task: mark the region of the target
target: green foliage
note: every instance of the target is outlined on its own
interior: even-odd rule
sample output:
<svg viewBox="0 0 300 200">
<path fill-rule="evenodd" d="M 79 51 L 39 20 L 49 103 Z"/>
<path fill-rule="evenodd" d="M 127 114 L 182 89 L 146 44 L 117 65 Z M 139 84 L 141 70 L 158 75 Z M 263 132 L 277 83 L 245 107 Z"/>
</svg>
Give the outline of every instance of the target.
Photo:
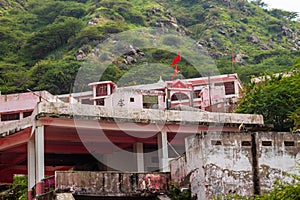
<svg viewBox="0 0 300 200">
<path fill-rule="evenodd" d="M 73 60 L 52 60 L 50 59 L 39 62 L 30 70 L 30 74 L 32 82 L 28 87 L 32 90 L 46 90 L 53 94 L 57 94 L 68 93 L 71 91 L 74 81 L 77 72 L 80 67 L 80 63 Z"/>
<path fill-rule="evenodd" d="M 198 199 L 196 197 L 192 197 L 191 194 L 191 193 L 190 189 L 188 189 L 181 191 L 180 190 L 177 185 L 172 184 L 171 186 L 170 184 L 169 194 L 168 196 L 173 200 L 194 200 Z"/>
<path fill-rule="evenodd" d="M 29 56 L 33 59 L 40 59 L 44 57 L 54 50 L 59 48 L 66 44 L 70 38 L 75 36 L 83 27 L 83 23 L 81 20 L 71 17 L 61 17 L 56 19 L 54 23 L 47 26 L 41 30 L 37 32 L 29 38 L 24 48 L 25 56 Z"/>
<path fill-rule="evenodd" d="M 33 0 L 29 2 L 27 9 L 30 9 L 31 12 L 36 15 L 38 19 L 38 23 L 41 25 L 45 25 L 53 23 L 58 17 L 63 16 L 70 17 L 79 18 L 83 17 L 86 13 L 86 8 L 85 4 L 74 2 L 53 1 L 51 0 L 40 1 L 36 0 Z"/>
<path fill-rule="evenodd" d="M 292 128 L 294 122 L 290 119 L 289 114 L 295 112 L 300 106 L 300 100 L 299 96 L 300 92 L 300 81 L 299 83 L 300 74 L 296 73 L 291 77 L 282 78 L 281 76 L 272 78 L 258 84 L 252 84 L 248 86 L 247 93 L 245 97 L 241 100 L 240 105 L 237 111 L 242 113 L 261 114 L 264 116 L 265 123 L 274 124 L 275 130 L 282 131 L 288 131 Z"/>
<path fill-rule="evenodd" d="M 290 19 L 296 18 L 296 13 L 284 11 L 279 9 L 266 10 L 263 1 L 225 1 L 213 0 L 208 2 L 199 0 L 178 0 L 175 4 L 173 0 L 152 1 L 148 0 L 89 0 L 74 1 L 70 0 L 50 0 L 40 1 L 36 0 L 20 1 L 1 1 L 0 12 L 0 89 L 2 93 L 21 92 L 27 88 L 46 89 L 58 83 L 51 83 L 48 87 L 46 81 L 37 81 L 34 77 L 34 72 L 38 63 L 47 63 L 49 59 L 62 65 L 55 67 L 57 71 L 71 61 L 70 56 L 80 48 L 86 48 L 86 54 L 110 35 L 119 33 L 133 28 L 145 26 L 161 26 L 168 27 L 177 21 L 180 32 L 185 32 L 202 44 L 203 48 L 208 49 L 221 73 L 237 72 L 243 81 L 248 82 L 251 76 L 257 76 L 269 72 L 283 72 L 292 70 L 300 51 L 295 51 L 298 35 L 297 31 L 300 27 L 299 23 Z M 146 62 L 157 63 L 169 63 L 174 56 L 164 52 L 160 54 L 149 52 L 146 58 L 142 58 L 138 63 Z M 129 67 L 112 66 L 105 75 L 105 79 L 118 80 L 119 76 L 127 71 Z M 181 61 L 184 66 L 181 70 L 184 77 L 194 77 L 199 76 L 199 72 L 187 62 Z M 244 60 L 240 63 L 236 63 L 231 68 L 231 51 L 242 54 Z M 178 38 L 169 36 L 162 40 L 165 45 L 171 45 L 178 49 Z M 50 72 L 52 68 L 47 65 L 45 72 L 49 77 L 45 76 L 44 79 L 52 79 L 58 73 Z M 259 43 L 252 43 L 249 38 L 253 35 L 259 37 Z M 207 66 L 204 70 L 206 74 L 215 67 Z M 62 90 L 53 89 L 58 92 L 66 91 L 66 85 Z M 262 45 L 266 45 L 270 49 L 262 50 Z M 69 76 L 66 80 L 72 80 Z M 203 65 L 200 60 L 199 65 Z"/>
<path fill-rule="evenodd" d="M 270 14 L 277 18 L 280 18 L 290 20 L 294 19 L 298 17 L 298 13 L 296 12 L 285 11 L 280 9 L 272 9 L 270 12 Z"/>
<path fill-rule="evenodd" d="M 276 200 L 292 200 L 299 199 L 300 197 L 300 184 L 296 184 L 280 183 L 278 180 L 273 187 L 275 188 L 269 193 L 265 195 L 261 196 L 255 197 L 256 200 L 271 200 L 269 199 Z"/>
<path fill-rule="evenodd" d="M 21 176 L 15 175 L 14 177 L 13 184 L 9 186 L 9 189 L 5 192 L 1 194 L 0 193 L 0 197 L 1 199 L 18 200 L 26 200 L 27 198 L 27 188 L 28 190 L 27 183 L 27 176 Z"/>
</svg>

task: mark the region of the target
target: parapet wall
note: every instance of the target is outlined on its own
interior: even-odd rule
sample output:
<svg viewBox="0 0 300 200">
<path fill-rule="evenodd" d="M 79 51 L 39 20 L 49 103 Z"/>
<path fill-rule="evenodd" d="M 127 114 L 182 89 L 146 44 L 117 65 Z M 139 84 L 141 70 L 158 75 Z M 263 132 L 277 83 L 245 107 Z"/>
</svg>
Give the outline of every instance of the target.
<svg viewBox="0 0 300 200">
<path fill-rule="evenodd" d="M 57 117 L 61 116 L 78 117 L 87 117 L 90 119 L 102 119 L 106 118 L 123 119 L 128 119 L 132 121 L 148 123 L 149 122 L 160 122 L 160 121 L 168 123 L 197 123 L 195 124 L 204 123 L 233 124 L 256 125 L 263 125 L 264 123 L 262 115 L 246 114 L 224 113 L 204 112 L 200 110 L 198 111 L 187 111 L 167 110 L 149 109 L 145 109 L 111 108 L 87 105 L 77 104 L 70 104 L 54 102 L 42 102 L 38 104 L 38 115 L 47 116 L 55 115 Z"/>
<path fill-rule="evenodd" d="M 114 196 L 115 197 L 140 197 L 155 196 L 161 194 L 167 193 L 168 189 L 168 183 L 170 178 L 168 173 L 132 173 L 110 172 L 73 171 L 59 172 L 57 170 L 55 177 L 55 184 L 56 182 L 55 191 L 56 193 L 60 193 L 69 192 L 75 195 L 84 195 L 104 197 Z"/>
<path fill-rule="evenodd" d="M 286 173 L 299 174 L 297 162 L 300 156 L 299 149 L 300 151 L 300 134 L 295 134 L 287 132 L 278 133 L 278 132 L 237 133 L 215 133 L 210 132 L 205 134 L 198 134 L 186 138 L 186 155 L 171 161 L 171 180 L 183 187 L 187 187 L 187 179 L 190 180 L 191 187 L 193 194 L 197 194 L 199 200 L 204 198 L 209 199 L 219 194 L 225 194 L 234 193 L 245 196 L 251 196 L 254 192 L 254 187 L 258 191 L 263 192 L 271 189 L 276 179 L 292 182 L 293 180 Z"/>
</svg>

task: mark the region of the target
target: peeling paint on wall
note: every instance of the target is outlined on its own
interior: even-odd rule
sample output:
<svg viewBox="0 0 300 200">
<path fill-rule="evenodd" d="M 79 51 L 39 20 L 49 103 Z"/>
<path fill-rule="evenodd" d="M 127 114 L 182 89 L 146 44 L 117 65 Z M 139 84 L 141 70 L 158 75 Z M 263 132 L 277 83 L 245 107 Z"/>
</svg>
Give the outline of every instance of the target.
<svg viewBox="0 0 300 200">
<path fill-rule="evenodd" d="M 56 180 L 56 193 L 67 192 L 71 192 L 77 195 L 86 195 L 109 196 L 148 196 L 166 193 L 168 190 L 168 183 L 170 179 L 169 174 L 163 173 L 129 173 L 109 172 L 105 172 L 76 171 L 72 172 L 56 172 L 55 178 Z"/>
<path fill-rule="evenodd" d="M 291 183 L 295 183 L 295 179 L 286 173 L 299 174 L 297 162 L 300 156 L 300 146 L 297 141 L 300 141 L 300 134 L 290 133 L 265 132 L 251 133 L 231 133 L 209 132 L 207 133 L 194 135 L 186 138 L 186 155 L 171 161 L 171 175 L 172 181 L 185 188 L 187 184 L 182 183 L 188 178 L 191 186 L 192 193 L 197 195 L 202 194 L 205 190 L 205 197 L 200 199 L 210 199 L 219 194 L 228 194 L 233 193 L 245 196 L 249 196 L 253 194 L 254 190 L 254 174 L 258 179 L 257 186 L 262 192 L 270 190 L 276 179 Z M 253 157 L 256 156 L 258 171 L 253 170 L 254 164 Z M 202 173 L 198 173 L 202 166 L 205 179 Z M 255 134 L 255 140 L 250 141 L 253 134 Z M 253 152 L 253 141 L 257 152 Z M 198 176 L 198 177 L 191 176 L 191 173 Z M 197 184 L 198 188 L 193 186 Z M 177 179 L 176 173 L 179 175 Z M 181 170 L 186 168 L 186 171 Z"/>
</svg>

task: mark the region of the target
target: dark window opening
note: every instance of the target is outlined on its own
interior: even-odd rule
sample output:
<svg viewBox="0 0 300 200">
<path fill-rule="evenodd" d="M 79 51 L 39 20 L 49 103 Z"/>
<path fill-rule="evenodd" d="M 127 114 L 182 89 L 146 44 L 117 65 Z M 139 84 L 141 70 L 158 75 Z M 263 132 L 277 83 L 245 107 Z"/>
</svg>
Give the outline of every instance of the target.
<svg viewBox="0 0 300 200">
<path fill-rule="evenodd" d="M 96 89 L 96 96 L 106 96 L 108 94 L 107 91 L 107 85 L 98 85 Z"/>
<path fill-rule="evenodd" d="M 24 112 L 23 114 L 23 118 L 31 116 L 32 112 L 33 111 L 28 111 L 30 112 Z"/>
<path fill-rule="evenodd" d="M 200 94 L 201 91 L 199 90 L 195 91 L 194 90 L 193 97 L 194 98 L 200 98 L 201 97 Z"/>
<path fill-rule="evenodd" d="M 293 141 L 284 141 L 284 145 L 287 146 L 295 146 L 295 142 Z"/>
<path fill-rule="evenodd" d="M 135 101 L 133 97 L 131 97 L 130 100 L 130 102 L 134 102 Z"/>
<path fill-rule="evenodd" d="M 241 144 L 243 146 L 251 146 L 251 141 L 242 141 Z"/>
<path fill-rule="evenodd" d="M 182 100 L 190 99 L 189 98 L 186 94 L 182 93 L 176 93 L 172 95 L 171 100 L 171 101 L 175 101 L 180 100 L 178 101 Z"/>
<path fill-rule="evenodd" d="M 101 99 L 96 100 L 96 105 L 103 106 L 104 106 L 105 102 L 104 104 L 104 99 L 103 98 Z"/>
<path fill-rule="evenodd" d="M 235 94 L 235 87 L 234 82 L 226 82 L 225 84 L 224 82 L 225 92 L 226 95 Z"/>
<path fill-rule="evenodd" d="M 158 107 L 158 96 L 153 96 L 143 95 L 143 108 L 150 109 L 157 109 Z"/>
<path fill-rule="evenodd" d="M 211 145 L 222 145 L 222 142 L 219 140 L 212 140 L 211 143 Z"/>
<path fill-rule="evenodd" d="M 1 121 L 5 121 L 18 120 L 20 119 L 20 117 L 19 113 L 14 113 L 10 114 L 1 114 Z"/>
<path fill-rule="evenodd" d="M 262 141 L 262 146 L 272 146 L 272 141 Z"/>
</svg>

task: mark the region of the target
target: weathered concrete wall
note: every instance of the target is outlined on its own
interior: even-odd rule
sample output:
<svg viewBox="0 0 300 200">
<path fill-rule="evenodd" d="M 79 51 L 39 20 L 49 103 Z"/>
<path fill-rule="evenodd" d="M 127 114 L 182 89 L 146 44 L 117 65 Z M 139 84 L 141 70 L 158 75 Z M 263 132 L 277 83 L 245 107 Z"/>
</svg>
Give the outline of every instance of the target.
<svg viewBox="0 0 300 200">
<path fill-rule="evenodd" d="M 204 193 L 207 199 L 219 194 L 223 194 L 236 193 L 245 196 L 249 196 L 253 194 L 254 190 L 254 186 L 259 187 L 261 191 L 270 190 L 273 184 L 276 179 L 292 182 L 295 181 L 290 177 L 286 176 L 287 172 L 296 174 L 299 173 L 297 169 L 297 161 L 300 155 L 300 147 L 298 143 L 300 140 L 300 134 L 270 132 L 250 133 L 226 133 L 208 132 L 210 133 L 194 135 L 186 138 L 186 155 L 171 162 L 171 180 L 176 183 L 182 186 L 186 177 L 190 180 L 191 184 L 192 193 L 197 194 L 198 197 Z M 255 167 L 255 160 L 258 162 L 257 171 L 252 171 Z M 258 177 L 258 182 L 254 183 L 254 177 Z M 254 153 L 252 147 L 257 148 Z M 254 134 L 255 140 L 250 136 Z M 185 178 L 183 169 L 187 169 L 185 173 Z M 203 173 L 205 174 L 205 180 L 203 180 Z M 204 169 L 202 174 L 199 169 Z M 198 188 L 192 186 L 198 184 Z"/>
<path fill-rule="evenodd" d="M 259 133 L 258 140 L 258 158 L 260 174 L 260 185 L 262 191 L 269 190 L 275 179 L 283 180 L 286 181 L 291 182 L 294 180 L 290 177 L 286 176 L 286 173 L 299 174 L 299 166 L 297 163 L 300 157 L 300 133 L 271 132 L 267 132 L 265 133 Z"/>
<path fill-rule="evenodd" d="M 168 192 L 168 183 L 170 179 L 169 174 L 163 173 L 130 173 L 108 172 L 90 172 L 87 171 L 83 172 L 56 172 L 56 193 L 71 192 L 77 195 L 86 195 L 109 196 L 146 196 L 164 193 Z"/>
<path fill-rule="evenodd" d="M 189 178 L 186 177 L 187 173 L 186 156 L 181 156 L 171 160 L 170 163 L 170 168 L 171 178 L 172 182 L 178 184 L 179 187 L 188 187 L 189 185 Z"/>
<path fill-rule="evenodd" d="M 206 195 L 205 186 L 205 172 L 203 167 L 205 162 L 204 157 L 205 156 L 202 147 L 201 143 L 202 137 L 199 133 L 193 137 L 187 137 L 185 141 L 186 151 L 187 171 L 187 175 L 190 176 L 190 181 L 192 196 L 197 196 L 198 199 L 205 199 Z"/>
<path fill-rule="evenodd" d="M 260 115 L 245 114 L 225 113 L 216 113 L 196 111 L 193 112 L 189 111 L 165 110 L 141 109 L 114 108 L 113 110 L 102 107 L 88 105 L 76 104 L 54 103 L 41 102 L 38 106 L 38 115 L 54 115 L 58 116 L 71 117 L 78 116 L 83 117 L 87 117 L 91 119 L 116 118 L 129 119 L 133 121 L 139 121 L 148 122 L 155 121 L 159 122 L 160 121 L 173 123 L 176 122 L 183 123 L 181 122 L 196 123 L 203 122 L 208 123 L 235 124 L 264 125 L 263 117 Z"/>
</svg>

